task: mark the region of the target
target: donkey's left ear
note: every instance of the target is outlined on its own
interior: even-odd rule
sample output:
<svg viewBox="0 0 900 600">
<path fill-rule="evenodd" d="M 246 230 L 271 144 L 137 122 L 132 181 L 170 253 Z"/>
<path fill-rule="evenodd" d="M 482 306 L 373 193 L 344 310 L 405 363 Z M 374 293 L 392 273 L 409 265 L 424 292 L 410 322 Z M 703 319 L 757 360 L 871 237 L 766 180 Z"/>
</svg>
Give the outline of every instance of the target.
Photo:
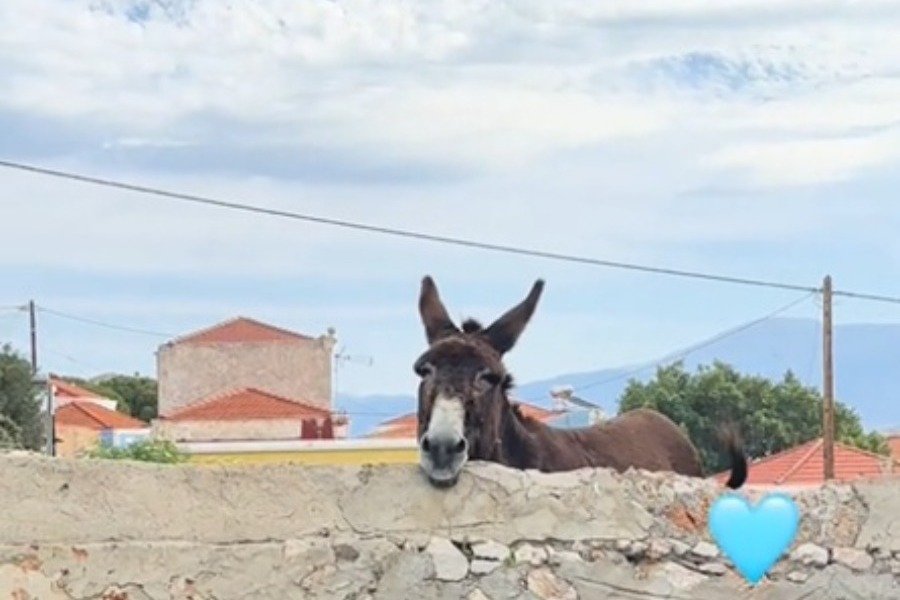
<svg viewBox="0 0 900 600">
<path fill-rule="evenodd" d="M 446 335 L 459 332 L 459 330 L 450 318 L 446 309 L 441 299 L 436 285 L 432 277 L 426 276 L 422 278 L 419 301 L 419 309 L 421 320 L 425 330 L 427 343 L 431 344 Z"/>
<path fill-rule="evenodd" d="M 484 331 L 484 335 L 492 346 L 502 355 L 512 349 L 533 315 L 544 288 L 544 280 L 538 278 L 533 285 L 527 297 L 517 305 L 505 313 L 495 321 Z"/>
</svg>

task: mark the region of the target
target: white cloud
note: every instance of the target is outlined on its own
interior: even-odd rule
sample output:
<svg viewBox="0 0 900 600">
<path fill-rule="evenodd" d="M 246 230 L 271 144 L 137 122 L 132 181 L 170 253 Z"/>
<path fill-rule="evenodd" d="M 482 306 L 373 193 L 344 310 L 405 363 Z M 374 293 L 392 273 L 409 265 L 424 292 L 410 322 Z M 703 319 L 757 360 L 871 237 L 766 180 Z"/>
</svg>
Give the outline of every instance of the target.
<svg viewBox="0 0 900 600">
<path fill-rule="evenodd" d="M 143 3 L 132 0 L 3 0 L 0 4 L 0 131 L 0 155 L 143 184 L 326 217 L 555 252 L 665 266 L 727 270 L 739 264 L 765 277 L 811 272 L 813 281 L 834 262 L 873 287 L 900 264 L 893 240 L 900 213 L 888 191 L 897 183 L 900 77 L 895 64 L 900 5 L 894 0 L 800 2 L 779 0 L 591 1 L 379 0 L 216 2 L 208 0 Z M 432 244 L 189 204 L 0 170 L 0 240 L 0 270 L 21 282 L 14 293 L 55 299 L 61 309 L 89 313 L 93 303 L 108 320 L 151 324 L 151 314 L 175 328 L 245 310 L 276 320 L 347 323 L 349 339 L 391 366 L 356 381 L 392 382 L 421 342 L 411 304 L 424 272 L 467 294 L 520 293 L 537 275 L 549 278 L 555 294 L 596 299 L 598 312 L 565 316 L 572 307 L 558 306 L 521 354 L 524 371 L 640 359 L 690 337 L 696 326 L 677 316 L 699 306 L 705 318 L 738 302 L 688 293 L 676 315 L 671 287 L 636 287 L 625 273 Z M 667 305 L 645 319 L 604 303 L 604 293 L 615 298 L 666 297 Z M 346 285 L 341 300 L 323 308 L 311 281 Z M 142 300 L 125 287 L 159 281 L 162 289 Z M 241 281 L 241 297 L 217 297 L 218 284 Z M 568 347 L 600 339 L 589 358 Z M 96 346 L 115 359 L 117 345 L 103 337 Z M 548 347 L 558 347 L 557 363 L 542 362 Z M 783 259 L 752 260 L 767 249 Z M 114 291 L 92 283 L 94 276 L 113 283 Z M 125 17 L 149 10 L 140 24 Z M 879 240 L 887 250 L 872 259 Z"/>
<path fill-rule="evenodd" d="M 709 158 L 709 164 L 734 170 L 739 178 L 742 173 L 754 183 L 774 186 L 831 183 L 845 181 L 864 168 L 885 166 L 900 161 L 900 129 L 864 136 L 783 141 L 779 142 L 752 142 L 741 145 L 734 145 Z"/>
<path fill-rule="evenodd" d="M 661 136 L 689 129 L 704 134 L 741 126 L 745 136 L 753 123 L 787 133 L 830 121 L 832 127 L 887 123 L 900 91 L 882 78 L 894 75 L 894 24 L 900 21 L 895 2 L 824 2 L 814 10 L 799 2 L 618 2 L 599 5 L 581 0 L 546 4 L 446 0 L 426 8 L 415 3 L 358 1 L 227 4 L 207 0 L 148 5 L 128 1 L 97 3 L 107 10 L 89 10 L 89 2 L 58 3 L 51 0 L 8 0 L 0 10 L 0 64 L 9 70 L 0 104 L 25 113 L 93 121 L 123 137 L 202 143 L 219 133 L 197 124 L 204 114 L 248 124 L 249 144 L 312 144 L 326 148 L 374 150 L 383 156 L 489 169 L 524 167 L 555 153 L 627 137 Z M 878 99 L 857 95 L 848 109 L 845 87 L 861 79 L 883 90 Z M 151 6 L 148 19 L 140 25 L 124 17 L 138 6 Z M 777 113 L 766 103 L 745 101 L 773 95 Z M 859 110 L 866 101 L 874 110 Z"/>
</svg>

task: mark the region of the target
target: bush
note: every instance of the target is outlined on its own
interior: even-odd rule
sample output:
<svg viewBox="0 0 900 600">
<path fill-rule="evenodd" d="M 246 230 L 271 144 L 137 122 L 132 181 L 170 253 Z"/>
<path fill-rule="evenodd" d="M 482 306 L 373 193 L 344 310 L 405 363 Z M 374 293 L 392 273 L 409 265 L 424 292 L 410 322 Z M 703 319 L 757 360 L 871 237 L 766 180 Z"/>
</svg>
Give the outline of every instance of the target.
<svg viewBox="0 0 900 600">
<path fill-rule="evenodd" d="M 123 460 L 130 460 L 156 463 L 175 464 L 185 462 L 188 457 L 173 442 L 166 440 L 144 440 L 130 445 L 124 448 L 119 448 L 103 445 L 98 446 L 84 454 L 88 458 Z"/>
</svg>

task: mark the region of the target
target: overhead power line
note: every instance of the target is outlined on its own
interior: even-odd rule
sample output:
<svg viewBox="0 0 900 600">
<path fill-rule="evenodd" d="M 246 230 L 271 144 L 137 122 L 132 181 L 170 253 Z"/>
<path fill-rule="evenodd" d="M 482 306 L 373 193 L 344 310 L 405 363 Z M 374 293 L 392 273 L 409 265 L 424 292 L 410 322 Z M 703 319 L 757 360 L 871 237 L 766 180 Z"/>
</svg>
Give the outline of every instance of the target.
<svg viewBox="0 0 900 600">
<path fill-rule="evenodd" d="M 84 175 L 11 161 L 0 160 L 1 167 L 96 185 L 152 195 L 180 201 L 313 223 L 439 243 L 588 265 L 750 286 L 808 292 L 820 292 L 821 287 L 768 280 L 739 277 L 608 260 L 477 241 L 363 223 L 265 207 L 166 190 L 154 187 L 138 185 L 110 179 Z M 900 304 L 900 297 L 848 291 L 833 290 L 831 295 L 881 302 Z"/>
<path fill-rule="evenodd" d="M 681 359 L 695 352 L 760 324 L 784 313 L 814 296 L 816 292 L 811 292 L 763 316 L 719 333 L 714 336 L 687 347 L 670 353 L 663 357 L 646 363 L 622 373 L 582 385 L 573 387 L 573 393 L 615 382 L 636 375 L 650 368 Z M 528 401 L 535 401 L 538 399 L 532 399 Z"/>
<path fill-rule="evenodd" d="M 170 191 L 159 188 L 139 185 L 103 178 L 84 175 L 10 161 L 0 160 L 0 167 L 145 194 L 186 202 L 313 223 L 439 243 L 588 265 L 721 282 L 726 283 L 805 292 L 815 292 L 821 289 L 813 286 L 676 269 L 594 258 L 484 242 L 375 225 L 229 201 L 191 194 Z M 834 291 L 834 295 L 900 304 L 900 297 L 861 293 Z"/>
<path fill-rule="evenodd" d="M 174 334 L 114 324 L 78 316 L 47 308 L 42 306 L 38 306 L 38 311 L 44 313 L 67 319 L 110 329 L 146 335 L 163 338 L 172 338 L 176 337 Z"/>
</svg>

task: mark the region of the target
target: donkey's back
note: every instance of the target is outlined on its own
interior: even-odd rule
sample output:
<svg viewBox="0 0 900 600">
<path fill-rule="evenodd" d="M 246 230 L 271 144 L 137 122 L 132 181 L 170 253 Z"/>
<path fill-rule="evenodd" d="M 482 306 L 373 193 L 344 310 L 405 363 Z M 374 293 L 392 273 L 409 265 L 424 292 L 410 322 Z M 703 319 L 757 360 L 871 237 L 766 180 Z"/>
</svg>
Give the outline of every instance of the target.
<svg viewBox="0 0 900 600">
<path fill-rule="evenodd" d="M 652 409 L 640 408 L 622 414 L 601 424 L 579 430 L 577 436 L 586 454 L 590 457 L 592 465 L 612 468 L 619 471 L 626 471 L 629 467 L 651 471 L 669 471 L 688 476 L 703 477 L 703 469 L 698 451 L 679 426 L 666 416 Z"/>
</svg>

